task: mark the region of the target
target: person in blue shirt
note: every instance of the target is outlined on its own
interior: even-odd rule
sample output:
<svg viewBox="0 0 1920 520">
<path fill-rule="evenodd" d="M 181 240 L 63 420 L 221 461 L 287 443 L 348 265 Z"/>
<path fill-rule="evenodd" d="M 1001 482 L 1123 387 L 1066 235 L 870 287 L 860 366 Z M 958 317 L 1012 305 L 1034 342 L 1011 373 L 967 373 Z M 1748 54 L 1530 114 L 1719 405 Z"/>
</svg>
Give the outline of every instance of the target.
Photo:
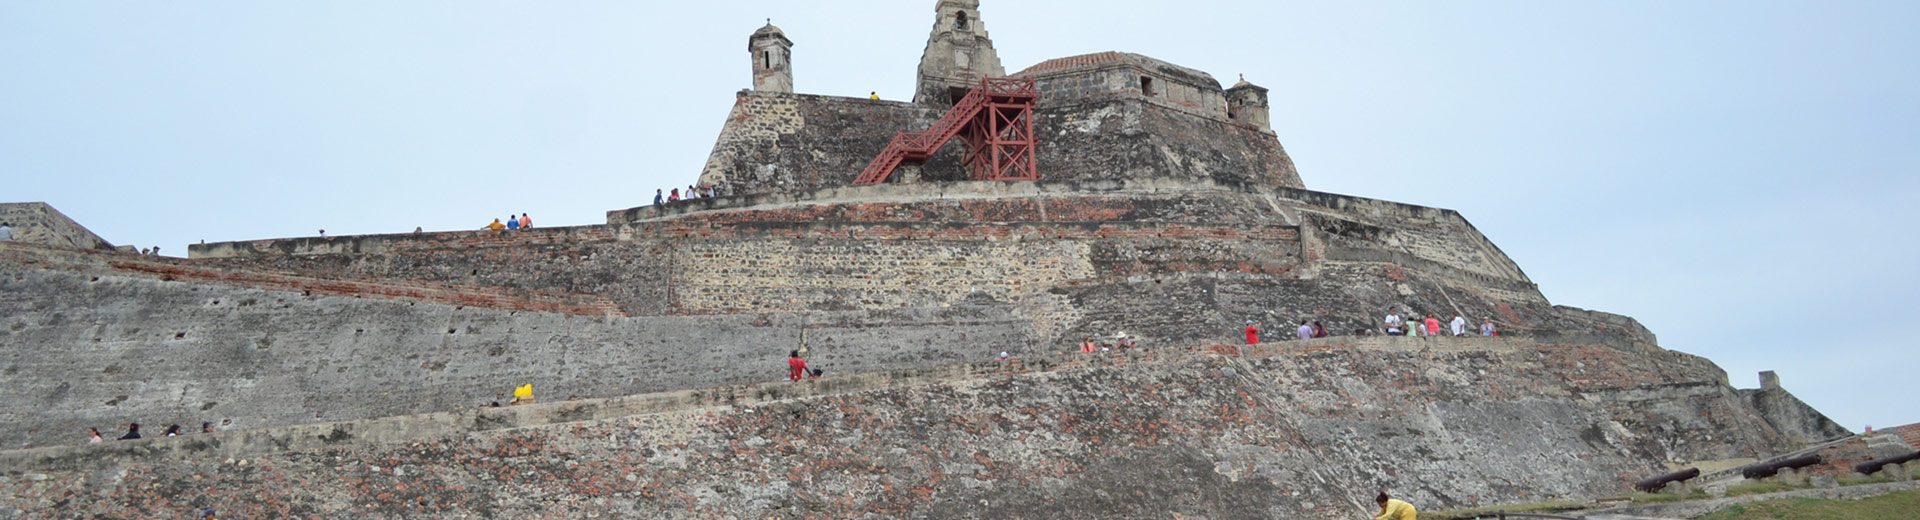
<svg viewBox="0 0 1920 520">
<path fill-rule="evenodd" d="M 657 189 L 656 194 L 652 203 L 657 206 L 663 204 L 665 200 L 664 198 L 664 194 L 662 189 Z"/>
<path fill-rule="evenodd" d="M 506 221 L 506 226 L 508 230 L 518 230 L 520 226 L 519 220 L 515 218 L 509 217 Z"/>
</svg>

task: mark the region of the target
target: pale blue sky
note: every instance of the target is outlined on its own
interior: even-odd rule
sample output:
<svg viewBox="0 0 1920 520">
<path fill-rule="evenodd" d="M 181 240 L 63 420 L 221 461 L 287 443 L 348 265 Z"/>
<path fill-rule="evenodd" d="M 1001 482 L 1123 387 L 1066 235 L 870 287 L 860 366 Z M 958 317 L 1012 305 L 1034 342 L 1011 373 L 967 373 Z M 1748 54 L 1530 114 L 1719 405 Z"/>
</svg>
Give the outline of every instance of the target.
<svg viewBox="0 0 1920 520">
<path fill-rule="evenodd" d="M 1920 365 L 1920 310 L 1908 305 L 1917 287 L 1920 144 L 1919 2 L 1643 1 L 984 1 L 984 18 L 1010 71 L 1052 57 L 1107 50 L 1138 52 L 1211 72 L 1228 83 L 1239 73 L 1272 89 L 1275 128 L 1313 189 L 1458 209 L 1517 260 L 1556 303 L 1635 315 L 1660 334 L 1664 346 L 1711 357 L 1747 388 L 1763 368 L 1781 370 L 1786 386 L 1853 429 L 1920 421 L 1911 367 Z M 797 87 L 807 93 L 910 97 L 914 69 L 932 19 L 933 0 L 650 2 L 614 1 L 10 2 L 0 10 L 0 201 L 45 200 L 117 244 L 155 245 L 181 255 L 189 242 L 289 236 L 474 228 L 509 212 L 530 212 L 541 225 L 602 224 L 605 210 L 644 205 L 655 188 L 689 184 L 702 164 L 737 90 L 750 84 L 745 37 L 771 16 L 796 42 Z"/>
</svg>

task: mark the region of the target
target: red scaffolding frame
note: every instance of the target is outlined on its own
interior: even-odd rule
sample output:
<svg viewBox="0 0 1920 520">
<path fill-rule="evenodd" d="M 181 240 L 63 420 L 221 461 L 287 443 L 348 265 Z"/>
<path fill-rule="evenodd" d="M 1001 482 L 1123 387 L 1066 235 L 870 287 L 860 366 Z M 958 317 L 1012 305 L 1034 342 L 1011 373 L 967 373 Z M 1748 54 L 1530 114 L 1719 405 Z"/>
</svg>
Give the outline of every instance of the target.
<svg viewBox="0 0 1920 520">
<path fill-rule="evenodd" d="M 1016 78 L 983 78 L 982 82 L 970 91 L 926 131 L 898 133 L 882 152 L 857 176 L 854 185 L 868 185 L 886 182 L 902 163 L 923 164 L 955 137 L 963 137 L 968 147 L 964 161 L 971 179 L 981 181 L 1039 180 L 1035 152 L 1037 141 L 1034 131 L 1034 108 L 1039 96 L 1036 82 L 1032 79 Z"/>
</svg>

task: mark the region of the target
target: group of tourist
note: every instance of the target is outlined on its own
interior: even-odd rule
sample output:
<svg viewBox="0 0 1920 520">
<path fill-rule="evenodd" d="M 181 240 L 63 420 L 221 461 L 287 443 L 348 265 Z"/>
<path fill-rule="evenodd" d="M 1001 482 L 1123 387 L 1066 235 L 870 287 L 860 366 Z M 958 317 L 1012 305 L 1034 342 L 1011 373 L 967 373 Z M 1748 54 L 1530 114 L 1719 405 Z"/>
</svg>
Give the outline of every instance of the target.
<svg viewBox="0 0 1920 520">
<path fill-rule="evenodd" d="M 684 192 L 680 188 L 675 188 L 669 191 L 657 189 L 654 201 L 655 206 L 695 200 L 717 198 L 721 195 L 718 185 L 708 185 L 704 187 L 689 185 Z"/>
<path fill-rule="evenodd" d="M 528 230 L 532 229 L 533 224 L 532 220 L 528 214 L 522 213 L 519 217 L 515 217 L 510 214 L 504 220 L 500 219 L 494 219 L 492 223 L 488 224 L 484 229 L 494 231 L 513 231 Z M 422 230 L 416 228 L 416 234 Z"/>
<path fill-rule="evenodd" d="M 1097 342 L 1091 337 L 1085 337 L 1080 346 L 1081 353 L 1109 352 L 1116 350 L 1130 350 L 1138 347 L 1138 342 L 1133 338 L 1125 334 L 1118 334 L 1113 340 Z"/>
<path fill-rule="evenodd" d="M 124 434 L 116 440 L 137 440 L 143 438 L 140 423 L 128 423 Z M 88 427 L 89 436 L 88 444 L 101 444 L 104 440 L 102 433 L 97 428 Z M 184 435 L 181 425 L 175 424 L 166 428 L 162 435 L 166 437 L 175 437 Z M 202 422 L 200 433 L 213 433 L 215 430 L 212 422 Z"/>
<path fill-rule="evenodd" d="M 1469 320 L 1458 314 L 1444 326 L 1437 315 L 1428 313 L 1423 320 L 1416 315 L 1410 318 L 1403 318 L 1397 310 L 1389 309 L 1382 321 L 1381 331 L 1388 336 L 1436 337 L 1449 335 L 1457 337 L 1475 336 L 1475 331 L 1469 329 Z M 1332 332 L 1319 321 L 1303 320 L 1295 330 L 1296 338 L 1303 341 L 1330 337 Z M 1254 320 L 1246 320 L 1243 329 L 1246 345 L 1259 345 L 1261 340 L 1261 324 Z M 1495 337 L 1500 335 L 1499 329 L 1490 316 L 1482 320 L 1477 332 L 1480 337 Z M 1372 335 L 1372 329 L 1364 328 L 1355 331 L 1355 335 Z"/>
<path fill-rule="evenodd" d="M 1475 332 L 1469 329 L 1469 321 L 1461 315 L 1456 314 L 1444 330 L 1438 316 L 1430 313 L 1422 320 L 1413 312 L 1410 318 L 1402 318 L 1396 309 L 1389 309 L 1382 321 L 1382 328 L 1387 336 L 1443 336 L 1450 332 L 1452 336 L 1458 337 L 1471 336 Z M 1485 317 L 1478 330 L 1479 336 L 1490 337 L 1499 336 L 1499 329 L 1490 317 Z"/>
</svg>

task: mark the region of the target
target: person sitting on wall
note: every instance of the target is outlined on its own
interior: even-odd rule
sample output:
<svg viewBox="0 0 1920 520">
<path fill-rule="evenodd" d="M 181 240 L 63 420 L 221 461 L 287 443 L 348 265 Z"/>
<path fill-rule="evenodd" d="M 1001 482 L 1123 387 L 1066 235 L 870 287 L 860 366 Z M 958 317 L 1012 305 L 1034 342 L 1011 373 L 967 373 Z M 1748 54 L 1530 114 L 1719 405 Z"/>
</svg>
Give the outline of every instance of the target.
<svg viewBox="0 0 1920 520">
<path fill-rule="evenodd" d="M 1090 337 L 1085 337 L 1080 347 L 1082 353 L 1087 353 L 1089 354 L 1095 352 L 1097 347 L 1095 343 Z"/>
<path fill-rule="evenodd" d="M 520 222 L 510 214 L 506 219 L 506 224 L 505 229 L 513 231 L 516 231 L 520 229 Z"/>
<path fill-rule="evenodd" d="M 1330 332 L 1320 321 L 1315 321 L 1312 323 L 1313 329 L 1313 333 L 1312 337 L 1316 339 L 1330 337 Z"/>
<path fill-rule="evenodd" d="M 680 190 L 677 188 L 673 188 L 670 193 L 667 200 L 670 203 L 678 203 L 681 199 Z"/>
<path fill-rule="evenodd" d="M 790 369 L 789 374 L 789 378 L 790 382 L 798 382 L 803 380 L 808 372 L 808 367 L 806 361 L 800 355 L 798 350 L 790 351 L 790 356 L 788 360 Z"/>
<path fill-rule="evenodd" d="M 1412 504 L 1392 498 L 1383 490 L 1376 498 L 1376 502 L 1380 505 L 1381 511 L 1374 520 L 1417 520 L 1417 512 Z"/>
<path fill-rule="evenodd" d="M 89 435 L 88 444 L 99 444 L 103 442 L 103 436 L 96 427 L 88 427 Z"/>
<path fill-rule="evenodd" d="M 1308 320 L 1302 320 L 1301 324 L 1296 330 L 1296 335 L 1298 339 L 1304 341 L 1312 339 L 1315 337 L 1315 330 Z"/>
<path fill-rule="evenodd" d="M 0 241 L 14 241 L 14 236 L 13 231 L 8 223 L 0 222 Z"/>
<path fill-rule="evenodd" d="M 527 384 L 516 388 L 514 391 L 514 398 L 508 403 L 510 406 L 527 405 L 536 403 L 532 384 Z"/>
<path fill-rule="evenodd" d="M 1491 317 L 1486 317 L 1480 327 L 1481 335 L 1485 337 L 1494 337 L 1499 335 L 1498 330 Z"/>
<path fill-rule="evenodd" d="M 506 225 L 502 223 L 500 219 L 496 218 L 489 224 L 482 228 L 486 230 L 497 231 L 502 231 L 506 229 Z"/>
<path fill-rule="evenodd" d="M 1436 315 L 1429 313 L 1425 321 L 1425 330 L 1423 331 L 1425 336 L 1439 336 L 1441 333 L 1441 324 Z"/>
<path fill-rule="evenodd" d="M 1462 315 L 1456 314 L 1456 316 L 1450 323 L 1451 330 L 1456 337 L 1467 336 L 1467 328 L 1468 322 Z"/>
<path fill-rule="evenodd" d="M 653 200 L 653 205 L 658 206 L 663 204 L 665 200 L 664 190 L 656 189 L 656 194 Z"/>
<path fill-rule="evenodd" d="M 1258 324 L 1252 320 L 1246 320 L 1244 330 L 1246 345 L 1259 345 L 1259 332 Z"/>
<path fill-rule="evenodd" d="M 527 213 L 522 213 L 519 219 L 520 230 L 532 230 L 532 220 Z"/>
<path fill-rule="evenodd" d="M 127 432 L 121 437 L 117 440 L 137 440 L 142 438 L 139 432 L 140 426 L 138 423 L 128 423 Z"/>
</svg>

